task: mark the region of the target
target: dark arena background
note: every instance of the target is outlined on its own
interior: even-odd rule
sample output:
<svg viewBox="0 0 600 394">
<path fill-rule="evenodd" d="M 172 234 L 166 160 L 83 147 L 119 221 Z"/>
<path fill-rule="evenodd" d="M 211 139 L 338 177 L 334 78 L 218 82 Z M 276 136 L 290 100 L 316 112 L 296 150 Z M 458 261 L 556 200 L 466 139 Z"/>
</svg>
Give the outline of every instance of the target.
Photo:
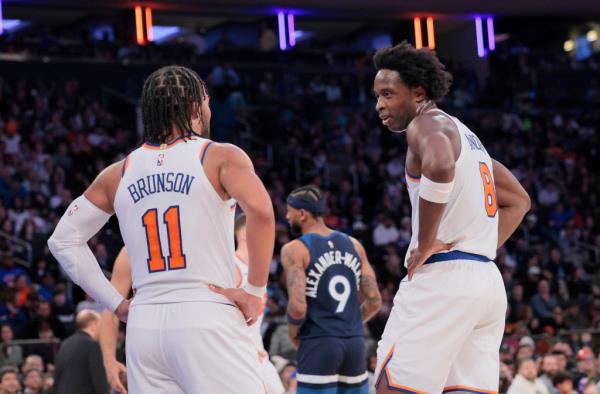
<svg viewBox="0 0 600 394">
<path fill-rule="evenodd" d="M 63 341 L 75 332 L 75 314 L 84 309 L 102 311 L 102 307 L 71 282 L 47 249 L 47 240 L 69 203 L 86 189 L 100 171 L 138 147 L 142 140 L 140 97 L 143 80 L 159 66 L 177 64 L 192 68 L 207 82 L 212 113 L 212 140 L 236 144 L 247 152 L 273 200 L 276 217 L 276 245 L 270 269 L 267 304 L 261 329 L 264 344 L 289 393 L 296 393 L 296 352 L 288 337 L 285 316 L 287 293 L 280 255 L 281 246 L 291 239 L 286 218 L 286 195 L 297 186 L 313 183 L 326 193 L 325 223 L 362 241 L 375 270 L 384 306 L 365 326 L 369 374 L 373 376 L 376 346 L 386 324 L 400 280 L 407 274 L 403 264 L 411 234 L 411 211 L 404 174 L 406 138 L 383 127 L 375 109 L 373 52 L 405 41 L 434 50 L 454 78 L 450 92 L 438 106 L 461 120 L 478 135 L 492 157 L 506 164 L 531 197 L 531 210 L 495 260 L 503 276 L 509 304 L 504 339 L 500 351 L 500 391 L 513 394 L 600 393 L 600 1 L 519 0 L 485 1 L 463 0 L 356 0 L 338 1 L 292 0 L 150 1 L 0 0 L 0 321 L 1 326 L 0 363 L 3 372 L 17 370 L 19 383 L 0 381 L 0 393 L 53 393 L 56 356 Z M 115 216 L 88 244 L 108 278 L 123 243 Z M 117 358 L 125 363 L 124 323 L 117 343 Z M 533 371 L 519 369 L 519 359 L 534 357 Z M 573 384 L 572 392 L 554 378 L 564 372 Z M 519 378 L 531 381 L 531 391 L 512 387 Z"/>
</svg>

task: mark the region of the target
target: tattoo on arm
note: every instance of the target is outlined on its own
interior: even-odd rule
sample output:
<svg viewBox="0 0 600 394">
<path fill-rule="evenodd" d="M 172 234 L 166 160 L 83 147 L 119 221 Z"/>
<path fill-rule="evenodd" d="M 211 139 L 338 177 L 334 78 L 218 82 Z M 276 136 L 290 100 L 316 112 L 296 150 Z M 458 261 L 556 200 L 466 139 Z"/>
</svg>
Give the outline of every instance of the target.
<svg viewBox="0 0 600 394">
<path fill-rule="evenodd" d="M 295 259 L 293 255 L 286 250 L 282 251 L 282 264 L 286 272 L 288 296 L 289 298 L 288 310 L 296 308 L 299 306 L 303 310 L 306 304 L 305 289 L 306 285 L 305 280 L 305 275 L 302 262 Z"/>
<path fill-rule="evenodd" d="M 360 287 L 361 292 L 364 298 L 364 300 L 360 307 L 361 314 L 363 321 L 367 321 L 369 319 L 378 311 L 381 300 L 380 295 L 376 281 L 373 276 L 368 275 L 361 278 Z"/>
</svg>

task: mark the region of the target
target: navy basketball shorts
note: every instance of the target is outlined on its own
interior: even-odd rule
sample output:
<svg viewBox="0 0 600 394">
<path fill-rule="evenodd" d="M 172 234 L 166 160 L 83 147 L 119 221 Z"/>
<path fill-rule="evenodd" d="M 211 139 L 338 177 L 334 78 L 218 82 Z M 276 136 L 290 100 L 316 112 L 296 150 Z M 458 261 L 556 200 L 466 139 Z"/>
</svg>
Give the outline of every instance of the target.
<svg viewBox="0 0 600 394">
<path fill-rule="evenodd" d="M 325 337 L 301 339 L 298 357 L 297 379 L 298 383 L 298 394 L 367 394 L 368 391 L 364 337 L 360 336 L 347 338 L 335 337 Z"/>
</svg>

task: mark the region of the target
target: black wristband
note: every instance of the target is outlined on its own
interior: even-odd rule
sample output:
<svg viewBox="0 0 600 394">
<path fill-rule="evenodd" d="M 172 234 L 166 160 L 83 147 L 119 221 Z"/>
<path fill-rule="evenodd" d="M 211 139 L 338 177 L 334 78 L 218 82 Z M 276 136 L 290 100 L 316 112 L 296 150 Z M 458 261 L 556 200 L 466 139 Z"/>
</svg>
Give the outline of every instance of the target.
<svg viewBox="0 0 600 394">
<path fill-rule="evenodd" d="M 300 319 L 296 319 L 289 315 L 291 314 L 287 313 L 286 314 L 286 318 L 288 323 L 292 325 L 296 325 L 299 326 L 303 324 L 305 320 L 305 317 L 304 317 Z"/>
</svg>

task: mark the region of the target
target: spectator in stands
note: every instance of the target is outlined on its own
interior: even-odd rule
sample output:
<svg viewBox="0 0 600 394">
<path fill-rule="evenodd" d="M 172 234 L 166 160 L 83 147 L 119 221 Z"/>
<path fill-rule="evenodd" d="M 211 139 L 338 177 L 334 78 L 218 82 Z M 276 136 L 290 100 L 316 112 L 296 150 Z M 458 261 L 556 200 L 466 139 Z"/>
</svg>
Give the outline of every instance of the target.
<svg viewBox="0 0 600 394">
<path fill-rule="evenodd" d="M 21 367 L 21 371 L 22 375 L 25 375 L 28 371 L 33 370 L 37 370 L 43 373 L 45 369 L 43 360 L 41 356 L 34 354 L 30 354 L 32 355 L 27 356 L 24 362 Z"/>
<path fill-rule="evenodd" d="M 269 352 L 270 356 L 279 356 L 284 358 L 288 360 L 296 360 L 297 350 L 289 338 L 288 331 L 287 322 L 283 318 L 277 326 L 272 334 L 269 346 Z"/>
<path fill-rule="evenodd" d="M 583 347 L 577 352 L 576 357 L 576 368 L 578 380 L 581 384 L 581 380 L 594 377 L 595 379 L 596 369 L 596 361 L 595 356 L 591 348 L 587 347 Z"/>
<path fill-rule="evenodd" d="M 393 243 L 397 241 L 399 237 L 399 232 L 392 218 L 388 217 L 383 218 L 383 215 L 380 216 L 381 219 L 375 228 L 373 232 L 373 244 L 377 246 L 384 246 L 388 244 Z"/>
<path fill-rule="evenodd" d="M 554 377 L 559 373 L 558 368 L 558 361 L 555 355 L 549 353 L 544 356 L 542 360 L 541 368 L 542 374 L 539 379 L 543 382 L 547 389 L 550 394 L 554 394 L 553 390 L 555 385 L 553 382 Z"/>
<path fill-rule="evenodd" d="M 551 391 L 551 394 L 577 394 L 573 387 L 574 387 L 573 377 L 569 374 L 564 372 L 560 372 L 555 375 L 553 379 L 553 383 L 556 388 L 555 391 Z"/>
<path fill-rule="evenodd" d="M 49 326 L 53 332 L 55 336 L 62 339 L 66 337 L 66 331 L 63 324 L 51 313 L 51 306 L 46 300 L 40 300 L 38 303 L 35 316 L 24 329 L 22 335 L 25 338 L 39 338 L 39 332 L 43 325 Z"/>
<path fill-rule="evenodd" d="M 590 382 L 586 384 L 582 392 L 582 394 L 600 394 L 600 387 L 594 382 Z"/>
<path fill-rule="evenodd" d="M 534 360 L 530 358 L 524 358 L 519 361 L 518 369 L 518 373 L 515 377 L 512 384 L 508 390 L 508 394 L 550 394 L 543 382 L 537 378 L 537 366 Z"/>
<path fill-rule="evenodd" d="M 13 257 L 10 255 L 5 255 L 0 257 L 0 261 L 2 262 L 0 266 L 0 277 L 4 285 L 10 287 L 14 287 L 17 277 L 23 276 L 28 284 L 30 281 L 29 276 L 25 268 L 15 263 Z"/>
<path fill-rule="evenodd" d="M 101 304 L 98 303 L 94 300 L 86 293 L 85 295 L 84 293 L 84 300 L 79 302 L 76 307 L 75 311 L 78 315 L 81 311 L 86 310 L 92 310 L 101 313 L 103 312 L 104 308 Z"/>
<path fill-rule="evenodd" d="M 278 43 L 277 36 L 274 30 L 270 28 L 267 22 L 263 20 L 260 22 L 259 29 L 259 47 L 260 51 L 264 52 L 268 52 L 273 50 L 277 48 Z"/>
<path fill-rule="evenodd" d="M 104 394 L 108 392 L 109 388 L 103 364 L 100 348 L 97 342 L 100 320 L 100 316 L 97 312 L 89 310 L 83 310 L 76 316 L 76 323 L 77 331 L 63 342 L 56 358 L 56 366 L 55 381 L 56 391 L 62 394 Z"/>
<path fill-rule="evenodd" d="M 548 281 L 544 279 L 539 281 L 537 294 L 534 295 L 531 300 L 531 305 L 533 309 L 535 315 L 539 318 L 551 318 L 552 316 L 553 309 L 559 305 L 558 298 L 550 293 L 550 285 Z"/>
<path fill-rule="evenodd" d="M 295 394 L 297 389 L 296 364 L 291 362 L 287 362 L 279 372 L 280 377 L 285 389 L 286 390 L 284 394 Z"/>
<path fill-rule="evenodd" d="M 43 394 L 43 373 L 37 370 L 33 369 L 25 373 L 23 378 L 23 382 L 24 388 L 23 394 Z"/>
<path fill-rule="evenodd" d="M 5 394 L 19 394 L 21 390 L 21 386 L 20 383 L 17 369 L 13 367 L 3 367 L 0 371 L 0 393 Z"/>
<path fill-rule="evenodd" d="M 74 330 L 75 315 L 73 306 L 67 303 L 67 295 L 63 285 L 62 287 L 56 290 L 53 296 L 52 313 L 61 323 L 65 329 L 67 333 L 71 334 Z"/>
<path fill-rule="evenodd" d="M 21 364 L 23 357 L 23 352 L 21 346 L 9 343 L 14 340 L 14 335 L 12 327 L 8 324 L 2 324 L 0 328 L 1 330 L 1 335 L 2 343 L 0 349 L 0 366 L 17 366 Z"/>
</svg>

